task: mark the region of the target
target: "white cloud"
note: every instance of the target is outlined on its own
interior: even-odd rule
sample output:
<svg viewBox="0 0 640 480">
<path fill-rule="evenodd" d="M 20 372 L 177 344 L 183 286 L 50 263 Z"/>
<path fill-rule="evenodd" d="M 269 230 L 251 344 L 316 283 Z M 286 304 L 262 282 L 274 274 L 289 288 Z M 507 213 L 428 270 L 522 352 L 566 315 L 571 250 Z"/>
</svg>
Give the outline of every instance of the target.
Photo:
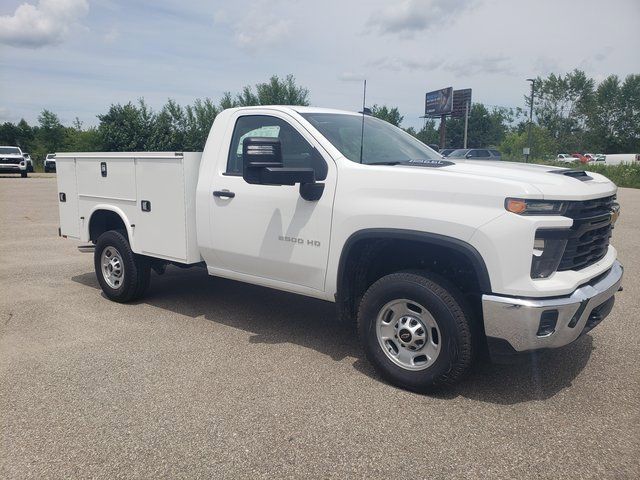
<svg viewBox="0 0 640 480">
<path fill-rule="evenodd" d="M 366 79 L 366 75 L 350 72 L 343 72 L 338 75 L 338 80 L 345 82 L 362 82 Z"/>
<path fill-rule="evenodd" d="M 103 36 L 103 41 L 107 44 L 111 44 L 116 42 L 120 36 L 120 32 L 118 27 L 116 26 L 112 26 Z"/>
<path fill-rule="evenodd" d="M 508 57 L 502 56 L 479 56 L 477 57 L 447 64 L 444 68 L 449 71 L 458 76 L 472 76 L 482 74 L 498 74 L 505 75 L 513 73 L 511 63 Z"/>
<path fill-rule="evenodd" d="M 40 0 L 37 5 L 25 3 L 18 6 L 13 15 L 0 16 L 0 43 L 17 47 L 37 48 L 49 45 L 55 45 L 61 43 L 80 19 L 87 14 L 89 7 L 87 0 Z"/>
<path fill-rule="evenodd" d="M 258 51 L 279 44 L 289 36 L 290 32 L 291 22 L 281 18 L 266 14 L 253 15 L 251 14 L 238 23 L 236 27 L 235 40 L 238 46 L 243 49 L 253 51 Z"/>
<path fill-rule="evenodd" d="M 246 7 L 234 12 L 228 10 L 217 10 L 213 17 L 213 25 L 221 27 L 227 27 L 231 33 L 234 44 L 245 51 L 252 53 L 266 50 L 274 46 L 283 44 L 285 40 L 292 36 L 293 22 L 283 14 L 278 15 L 273 12 L 277 9 L 276 1 L 252 0 Z"/>
<path fill-rule="evenodd" d="M 476 2 L 472 0 L 404 0 L 400 2 L 393 2 L 383 10 L 376 12 L 369 18 L 368 26 L 377 29 L 380 33 L 393 34 L 400 34 L 404 36 L 411 36 L 417 32 L 428 30 L 433 27 L 441 27 L 449 23 L 458 15 L 472 6 Z"/>
<path fill-rule="evenodd" d="M 382 57 L 367 63 L 367 66 L 385 70 L 397 71 L 402 69 L 405 70 L 414 71 L 418 70 L 431 71 L 440 67 L 443 63 L 443 61 L 439 59 L 425 60 L 418 60 L 409 58 L 391 57 Z"/>
</svg>

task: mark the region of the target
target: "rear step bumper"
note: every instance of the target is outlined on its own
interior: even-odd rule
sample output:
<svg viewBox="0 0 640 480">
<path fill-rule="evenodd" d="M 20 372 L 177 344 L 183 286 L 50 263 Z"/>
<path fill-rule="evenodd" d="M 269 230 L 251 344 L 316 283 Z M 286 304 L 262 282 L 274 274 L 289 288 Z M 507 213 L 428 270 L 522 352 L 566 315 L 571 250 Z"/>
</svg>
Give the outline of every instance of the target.
<svg viewBox="0 0 640 480">
<path fill-rule="evenodd" d="M 620 290 L 623 274 L 623 266 L 617 260 L 608 272 L 595 282 L 578 288 L 570 296 L 545 299 L 518 298 L 493 295 L 483 295 L 482 300 L 485 331 L 491 356 L 496 357 L 544 349 L 561 347 L 574 341 L 580 336 L 593 328 L 609 314 L 613 306 L 615 293 Z"/>
</svg>

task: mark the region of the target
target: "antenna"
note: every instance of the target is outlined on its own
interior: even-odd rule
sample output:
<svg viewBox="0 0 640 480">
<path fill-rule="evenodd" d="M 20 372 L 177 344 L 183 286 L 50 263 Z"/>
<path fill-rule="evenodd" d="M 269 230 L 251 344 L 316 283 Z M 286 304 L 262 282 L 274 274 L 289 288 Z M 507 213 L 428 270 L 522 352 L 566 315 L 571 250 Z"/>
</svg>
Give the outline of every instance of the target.
<svg viewBox="0 0 640 480">
<path fill-rule="evenodd" d="M 364 131 L 365 117 L 366 92 L 366 79 L 364 80 L 363 97 L 362 117 L 361 136 L 360 157 L 360 162 L 358 163 L 362 164 L 363 156 Z"/>
</svg>

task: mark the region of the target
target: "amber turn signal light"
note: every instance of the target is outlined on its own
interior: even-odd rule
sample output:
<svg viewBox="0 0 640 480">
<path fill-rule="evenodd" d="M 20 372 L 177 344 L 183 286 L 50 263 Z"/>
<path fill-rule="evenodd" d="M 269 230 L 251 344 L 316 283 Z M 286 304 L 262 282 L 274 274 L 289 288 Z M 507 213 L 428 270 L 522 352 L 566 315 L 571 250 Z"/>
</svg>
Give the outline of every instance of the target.
<svg viewBox="0 0 640 480">
<path fill-rule="evenodd" d="M 516 214 L 520 214 L 526 211 L 527 205 L 525 201 L 520 199 L 508 199 L 506 203 L 506 209 L 511 212 Z"/>
</svg>

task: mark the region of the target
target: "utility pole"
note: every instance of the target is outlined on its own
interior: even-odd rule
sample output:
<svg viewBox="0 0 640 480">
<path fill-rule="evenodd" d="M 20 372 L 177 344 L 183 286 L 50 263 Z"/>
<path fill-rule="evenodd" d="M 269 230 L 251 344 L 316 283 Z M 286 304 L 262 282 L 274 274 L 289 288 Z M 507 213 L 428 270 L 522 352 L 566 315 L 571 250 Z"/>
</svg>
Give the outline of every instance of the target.
<svg viewBox="0 0 640 480">
<path fill-rule="evenodd" d="M 446 115 L 442 114 L 441 117 L 439 133 L 440 133 L 440 149 L 444 149 L 445 147 L 445 142 L 446 122 Z"/>
<path fill-rule="evenodd" d="M 468 128 L 469 110 L 469 102 L 466 102 L 465 107 L 465 114 L 464 135 L 464 143 L 463 148 L 466 149 L 467 147 Z"/>
<path fill-rule="evenodd" d="M 526 162 L 528 162 L 531 154 L 531 147 L 532 123 L 533 107 L 534 103 L 535 83 L 535 79 L 529 78 L 528 77 L 527 81 L 531 82 L 530 110 L 528 130 L 528 134 L 527 147 L 525 150 L 525 154 Z"/>
</svg>

